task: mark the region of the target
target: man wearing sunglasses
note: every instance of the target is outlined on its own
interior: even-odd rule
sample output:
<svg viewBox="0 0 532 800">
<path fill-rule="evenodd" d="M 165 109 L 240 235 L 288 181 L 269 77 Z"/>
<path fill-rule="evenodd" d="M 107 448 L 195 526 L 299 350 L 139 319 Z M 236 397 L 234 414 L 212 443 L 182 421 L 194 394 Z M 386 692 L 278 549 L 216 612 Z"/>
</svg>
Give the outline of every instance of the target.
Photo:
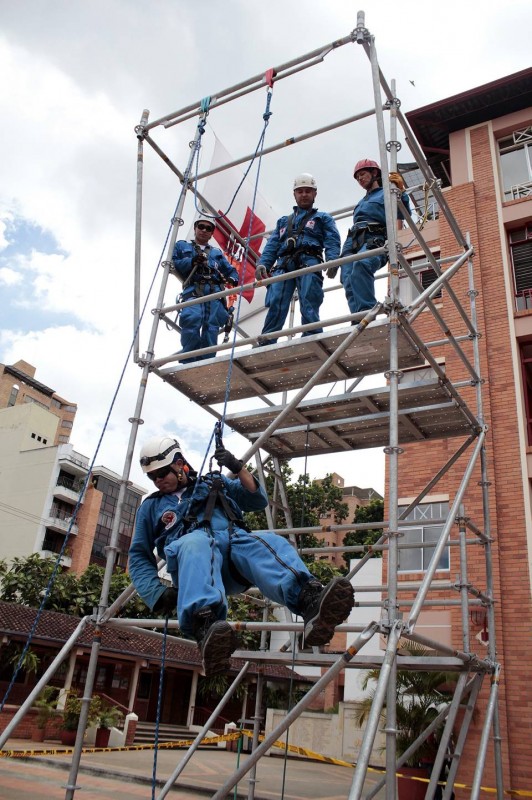
<svg viewBox="0 0 532 800">
<path fill-rule="evenodd" d="M 227 622 L 227 596 L 237 594 L 254 585 L 267 597 L 303 617 L 305 645 L 322 646 L 330 640 L 336 626 L 346 619 L 353 605 L 353 588 L 346 578 L 336 578 L 324 587 L 313 577 L 289 541 L 273 532 L 253 533 L 245 524 L 242 512 L 263 510 L 268 502 L 266 493 L 243 463 L 218 442 L 213 456 L 221 467 L 226 467 L 234 477 L 228 477 L 215 470 L 199 478 L 184 456 L 178 440 L 163 435 L 150 440 L 142 446 L 140 463 L 143 470 L 154 483 L 157 490 L 142 503 L 137 514 L 135 532 L 129 554 L 129 571 L 138 593 L 154 612 L 168 616 L 177 611 L 180 629 L 199 643 L 205 676 L 227 672 L 230 668 L 230 657 L 237 643 L 233 630 Z M 159 578 L 154 550 L 165 561 L 174 586 L 166 588 Z"/>
<path fill-rule="evenodd" d="M 183 283 L 182 293 L 176 298 L 176 302 L 180 302 L 206 296 L 225 289 L 227 284 L 237 286 L 239 282 L 238 273 L 225 257 L 220 249 L 208 244 L 215 229 L 213 220 L 201 216 L 194 224 L 194 239 L 190 241 L 181 240 L 175 243 L 172 258 L 172 271 Z M 224 297 L 184 308 L 179 313 L 179 322 L 181 329 L 182 352 L 187 352 L 217 344 L 219 331 L 224 328 L 228 318 L 227 304 Z M 210 358 L 210 355 L 203 355 L 181 361 L 185 363 Z"/>
</svg>

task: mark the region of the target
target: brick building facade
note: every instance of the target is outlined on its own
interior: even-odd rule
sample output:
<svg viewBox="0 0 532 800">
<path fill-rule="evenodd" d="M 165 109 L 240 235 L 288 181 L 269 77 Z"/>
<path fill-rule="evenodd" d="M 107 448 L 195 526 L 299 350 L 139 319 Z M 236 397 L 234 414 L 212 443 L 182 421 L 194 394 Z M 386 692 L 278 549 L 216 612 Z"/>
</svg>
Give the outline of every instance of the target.
<svg viewBox="0 0 532 800">
<path fill-rule="evenodd" d="M 445 199 L 463 232 L 467 232 L 475 251 L 473 262 L 474 288 L 472 292 L 467 265 L 457 272 L 450 285 L 466 309 L 472 298 L 476 306 L 482 391 L 482 416 L 487 427 L 486 448 L 489 488 L 489 519 L 483 523 L 481 473 L 477 463 L 464 497 L 465 515 L 480 524 L 491 523 L 488 532 L 492 539 L 492 568 L 497 660 L 502 664 L 499 705 L 505 790 L 529 790 L 532 785 L 532 751 L 530 744 L 532 709 L 532 641 L 530 620 L 532 539 L 531 501 L 532 445 L 527 426 L 531 384 L 527 382 L 526 343 L 532 340 L 532 308 L 528 308 L 528 294 L 532 288 L 532 248 L 529 243 L 532 218 L 532 106 L 522 84 L 532 88 L 532 69 L 406 115 L 434 171 L 443 181 Z M 399 507 L 404 507 L 434 477 L 457 449 L 456 439 L 406 444 L 399 460 Z M 477 411 L 476 390 L 453 347 L 443 346 L 432 349 L 452 381 L 462 381 L 460 392 L 471 409 Z M 441 510 L 452 502 L 464 472 L 467 455 L 461 457 L 423 501 L 428 512 L 431 505 Z M 442 214 L 426 226 L 425 239 L 440 259 L 457 255 L 457 242 Z M 468 554 L 468 573 L 472 584 L 489 593 L 486 583 L 483 548 L 481 542 Z M 459 609 L 449 605 L 437 611 L 454 647 L 463 648 Z M 458 777 L 470 782 L 479 747 L 478 727 L 467 743 Z M 414 326 L 425 343 L 443 338 L 431 314 L 420 314 Z M 458 548 L 450 548 L 437 575 L 443 579 L 456 580 L 460 570 Z M 437 301 L 451 330 L 460 329 L 458 312 L 445 289 Z M 412 557 L 400 554 L 400 581 L 419 581 L 424 571 L 412 568 Z M 495 786 L 493 759 L 488 756 L 482 782 L 486 786 Z M 482 615 L 471 615 L 472 636 L 481 632 Z M 405 252 L 409 260 L 423 255 L 411 245 Z M 490 687 L 485 682 L 480 705 L 484 711 Z M 463 346 L 473 360 L 473 340 Z M 512 241 L 524 243 L 518 255 Z M 523 286 L 529 264 L 530 286 Z M 512 161 L 504 161 L 507 152 L 513 153 Z M 513 150 L 507 144 L 509 136 L 514 143 Z"/>
</svg>

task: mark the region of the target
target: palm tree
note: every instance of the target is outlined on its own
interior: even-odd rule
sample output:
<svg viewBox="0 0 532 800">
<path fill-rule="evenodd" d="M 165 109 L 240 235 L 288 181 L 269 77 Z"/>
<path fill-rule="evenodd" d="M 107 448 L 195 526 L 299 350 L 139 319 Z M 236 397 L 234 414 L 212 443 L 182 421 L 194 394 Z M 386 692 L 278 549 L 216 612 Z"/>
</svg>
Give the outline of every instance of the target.
<svg viewBox="0 0 532 800">
<path fill-rule="evenodd" d="M 397 682 L 396 725 L 397 733 L 396 746 L 398 755 L 402 755 L 426 729 L 439 713 L 442 703 L 449 701 L 457 679 L 457 674 L 442 671 L 432 672 L 419 670 L 397 670 Z M 406 766 L 417 767 L 433 763 L 438 748 L 444 721 L 441 726 L 420 745 L 413 756 L 406 762 Z M 374 698 L 375 690 L 371 690 L 369 694 L 362 702 L 356 720 L 361 727 L 367 719 Z M 427 650 L 415 643 L 410 643 L 401 648 L 400 654 L 420 657 L 433 655 L 433 651 Z M 378 681 L 380 669 L 373 669 L 366 674 L 362 688 L 367 689 L 370 681 Z"/>
</svg>

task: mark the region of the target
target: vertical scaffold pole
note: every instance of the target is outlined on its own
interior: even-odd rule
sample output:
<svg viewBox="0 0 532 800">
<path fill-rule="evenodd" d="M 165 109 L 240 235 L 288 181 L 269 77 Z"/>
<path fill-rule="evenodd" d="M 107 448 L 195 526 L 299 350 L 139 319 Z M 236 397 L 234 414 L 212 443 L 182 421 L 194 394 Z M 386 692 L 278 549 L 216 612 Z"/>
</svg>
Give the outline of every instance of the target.
<svg viewBox="0 0 532 800">
<path fill-rule="evenodd" d="M 135 364 L 139 361 L 139 336 L 140 306 L 140 277 L 141 255 L 142 221 L 142 204 L 144 157 L 143 153 L 144 145 L 144 134 L 145 128 L 148 122 L 149 112 L 146 108 L 142 114 L 140 123 L 135 130 L 138 139 L 137 154 L 136 210 L 135 229 L 135 257 L 134 266 L 135 270 L 134 283 L 134 318 L 133 323 L 134 345 L 134 350 L 133 355 Z"/>
</svg>

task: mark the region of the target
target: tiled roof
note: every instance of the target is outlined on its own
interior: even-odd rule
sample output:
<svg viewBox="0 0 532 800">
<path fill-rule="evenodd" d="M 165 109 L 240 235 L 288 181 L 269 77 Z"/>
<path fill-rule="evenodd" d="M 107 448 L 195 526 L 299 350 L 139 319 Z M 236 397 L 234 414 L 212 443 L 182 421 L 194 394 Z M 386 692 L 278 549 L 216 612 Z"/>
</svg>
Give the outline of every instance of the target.
<svg viewBox="0 0 532 800">
<path fill-rule="evenodd" d="M 104 625 L 101 629 L 101 653 L 108 656 L 119 654 L 130 657 L 141 657 L 154 662 L 161 660 L 163 640 L 126 628 Z M 34 644 L 62 647 L 74 632 L 79 624 L 80 618 L 52 611 L 42 611 L 33 638 Z M 0 636 L 5 635 L 23 640 L 29 635 L 37 615 L 37 610 L 26 606 L 0 601 Z M 181 666 L 198 667 L 201 663 L 199 652 L 195 642 L 168 636 L 167 641 L 165 663 L 169 666 Z M 88 623 L 75 643 L 78 648 L 91 648 L 96 625 Z M 265 676 L 288 679 L 292 673 L 281 665 L 264 664 Z M 232 667 L 235 671 L 240 669 L 245 662 L 232 658 Z M 255 665 L 251 665 L 250 674 L 258 672 Z"/>
</svg>

